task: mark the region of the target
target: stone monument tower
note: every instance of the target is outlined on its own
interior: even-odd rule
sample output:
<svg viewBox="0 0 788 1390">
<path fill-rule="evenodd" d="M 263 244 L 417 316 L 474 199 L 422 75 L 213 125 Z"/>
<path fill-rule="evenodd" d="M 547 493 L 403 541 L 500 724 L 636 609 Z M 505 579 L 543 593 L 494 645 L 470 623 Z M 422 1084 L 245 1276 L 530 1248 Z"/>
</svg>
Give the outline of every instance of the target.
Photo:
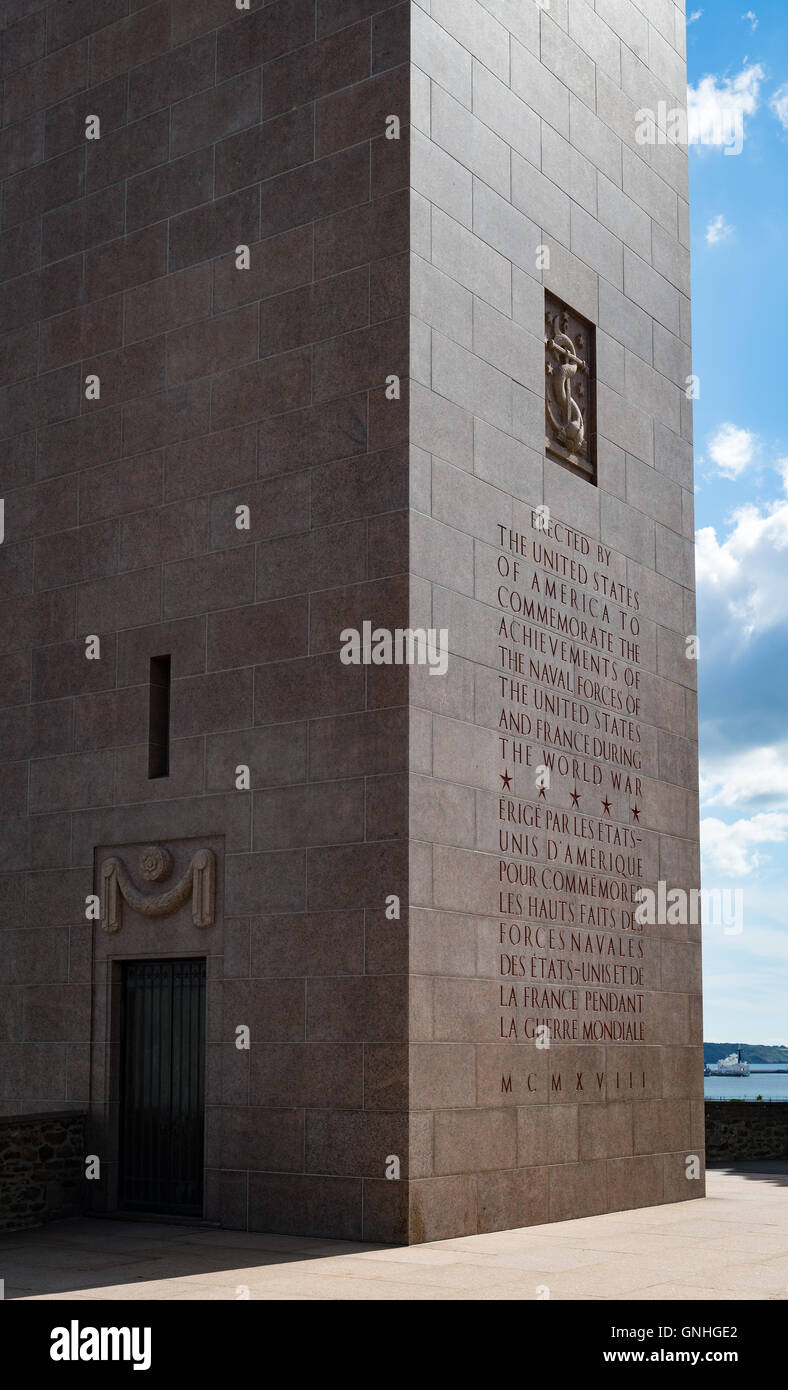
<svg viewBox="0 0 788 1390">
<path fill-rule="evenodd" d="M 685 100 L 684 11 L 670 0 L 167 0 L 25 6 L 9 0 L 3 131 L 2 631 L 2 1115 L 86 1121 L 84 1203 L 93 1210 L 202 1217 L 231 1227 L 413 1243 L 697 1197 L 704 1192 L 700 932 L 696 912 L 663 909 L 699 887 L 687 153 L 658 123 Z"/>
</svg>

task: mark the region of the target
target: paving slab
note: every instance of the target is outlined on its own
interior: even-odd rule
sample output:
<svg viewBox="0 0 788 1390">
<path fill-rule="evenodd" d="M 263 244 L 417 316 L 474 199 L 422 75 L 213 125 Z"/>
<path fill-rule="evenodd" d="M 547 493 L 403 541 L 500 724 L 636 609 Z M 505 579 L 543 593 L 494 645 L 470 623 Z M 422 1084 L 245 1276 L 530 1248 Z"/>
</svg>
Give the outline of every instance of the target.
<svg viewBox="0 0 788 1390">
<path fill-rule="evenodd" d="M 406 1247 L 398 1247 L 192 1226 L 83 1218 L 0 1236 L 0 1278 L 5 1278 L 5 1299 L 215 1301 L 239 1299 L 313 1301 L 557 1300 L 719 1301 L 788 1299 L 788 1165 L 747 1165 L 746 1169 L 709 1170 L 706 1199 Z"/>
</svg>

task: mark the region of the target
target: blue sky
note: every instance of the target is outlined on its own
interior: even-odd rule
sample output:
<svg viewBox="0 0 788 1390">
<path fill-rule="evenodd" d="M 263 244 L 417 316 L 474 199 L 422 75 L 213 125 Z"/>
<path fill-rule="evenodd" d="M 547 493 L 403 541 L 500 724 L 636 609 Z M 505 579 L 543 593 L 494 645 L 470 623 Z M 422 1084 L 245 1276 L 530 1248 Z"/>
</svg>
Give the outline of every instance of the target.
<svg viewBox="0 0 788 1390">
<path fill-rule="evenodd" d="M 696 521 L 700 641 L 701 816 L 704 888 L 743 890 L 743 931 L 736 936 L 711 927 L 704 932 L 704 1035 L 707 1040 L 788 1043 L 788 412 L 788 276 L 785 225 L 788 146 L 788 4 L 785 0 L 688 1 L 688 104 L 705 136 L 690 148 L 694 368 L 701 392 L 695 403 Z M 711 136 L 720 109 L 740 117 L 744 138 L 740 154 L 728 154 Z M 717 139 L 729 139 L 719 121 Z"/>
</svg>

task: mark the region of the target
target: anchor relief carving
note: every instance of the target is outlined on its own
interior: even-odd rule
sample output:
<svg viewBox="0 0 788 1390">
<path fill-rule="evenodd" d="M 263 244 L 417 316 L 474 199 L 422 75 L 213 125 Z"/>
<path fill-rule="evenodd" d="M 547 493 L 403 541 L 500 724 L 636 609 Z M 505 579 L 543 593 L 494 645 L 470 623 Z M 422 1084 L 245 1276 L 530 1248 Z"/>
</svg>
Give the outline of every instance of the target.
<svg viewBox="0 0 788 1390">
<path fill-rule="evenodd" d="M 593 474 L 592 440 L 593 364 L 593 330 L 552 295 L 547 294 L 545 319 L 546 423 L 546 448 L 549 455 Z"/>
<path fill-rule="evenodd" d="M 119 857 L 111 856 L 102 862 L 100 872 L 100 919 L 103 930 L 111 934 L 121 928 L 123 899 L 135 911 L 147 917 L 161 917 L 171 915 L 191 899 L 193 924 L 197 927 L 210 927 L 214 922 L 215 886 L 215 855 L 210 849 L 200 849 L 193 856 L 184 874 L 175 885 L 159 893 L 145 893 L 135 886 L 125 865 Z M 140 855 L 140 874 L 150 882 L 159 882 L 169 877 L 172 871 L 172 856 L 167 849 L 152 845 Z"/>
</svg>

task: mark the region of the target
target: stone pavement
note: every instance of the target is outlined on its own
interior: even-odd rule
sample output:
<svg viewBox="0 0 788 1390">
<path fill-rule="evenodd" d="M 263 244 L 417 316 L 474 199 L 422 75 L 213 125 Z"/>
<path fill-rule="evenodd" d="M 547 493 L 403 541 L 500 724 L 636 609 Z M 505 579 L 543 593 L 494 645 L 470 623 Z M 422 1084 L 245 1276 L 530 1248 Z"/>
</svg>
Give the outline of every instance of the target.
<svg viewBox="0 0 788 1390">
<path fill-rule="evenodd" d="M 769 1163 L 709 1171 L 707 1199 L 403 1248 L 230 1231 L 196 1226 L 87 1219 L 60 1222 L 0 1238 L 0 1272 L 7 1299 L 198 1300 L 266 1299 L 371 1300 L 535 1300 L 548 1294 L 554 1300 L 763 1300 L 788 1299 L 788 1164 Z"/>
</svg>

